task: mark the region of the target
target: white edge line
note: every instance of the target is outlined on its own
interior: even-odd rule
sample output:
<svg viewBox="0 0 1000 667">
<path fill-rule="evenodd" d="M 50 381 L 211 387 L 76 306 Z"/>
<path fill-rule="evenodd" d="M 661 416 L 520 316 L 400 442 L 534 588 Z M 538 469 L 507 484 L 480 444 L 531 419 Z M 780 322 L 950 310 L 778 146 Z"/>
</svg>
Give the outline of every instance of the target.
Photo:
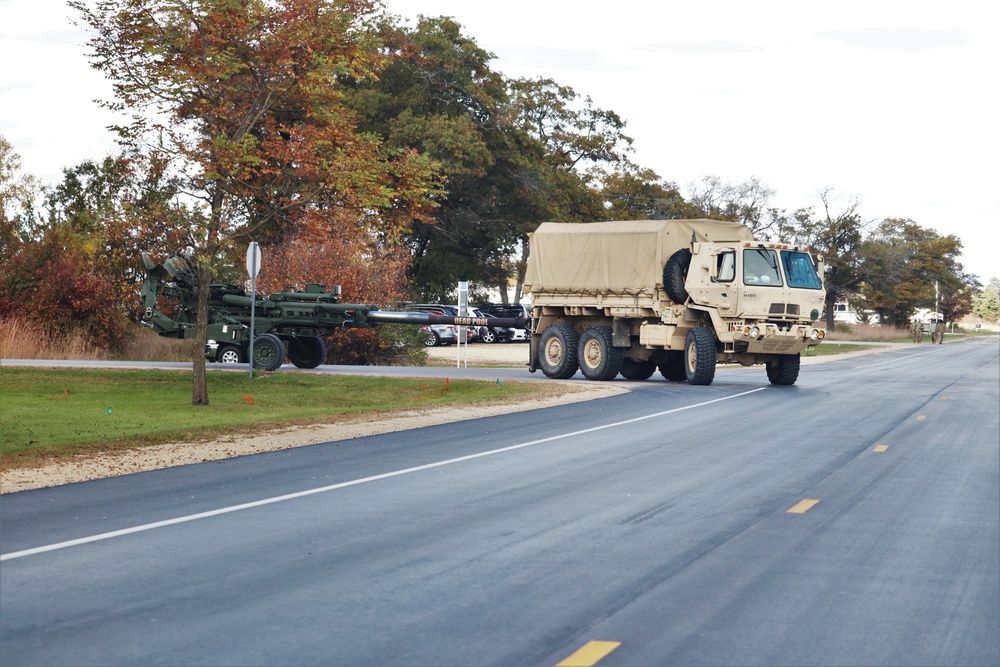
<svg viewBox="0 0 1000 667">
<path fill-rule="evenodd" d="M 512 451 L 533 446 L 667 415 L 741 397 L 764 390 L 765 386 L 745 392 L 621 421 L 492 450 L 335 484 L 204 512 L 146 524 L 53 544 L 0 555 L 0 562 L 109 539 L 117 537 L 267 505 L 390 478 Z"/>
<path fill-rule="evenodd" d="M 876 363 L 853 367 L 853 369 L 860 369 L 892 363 L 901 361 L 912 358 L 926 355 L 931 353 L 929 350 L 928 352 L 924 352 L 910 355 L 903 357 L 898 358 Z"/>
</svg>

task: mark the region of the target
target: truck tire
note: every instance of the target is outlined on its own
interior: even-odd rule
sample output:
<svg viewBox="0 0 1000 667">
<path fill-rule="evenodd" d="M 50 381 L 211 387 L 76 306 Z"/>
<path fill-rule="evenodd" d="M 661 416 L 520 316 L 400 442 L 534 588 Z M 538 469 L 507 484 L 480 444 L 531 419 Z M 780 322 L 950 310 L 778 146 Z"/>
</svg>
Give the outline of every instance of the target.
<svg viewBox="0 0 1000 667">
<path fill-rule="evenodd" d="M 651 377 L 657 368 L 657 364 L 654 360 L 638 361 L 625 357 L 622 361 L 620 372 L 623 377 L 629 380 L 645 380 Z"/>
<path fill-rule="evenodd" d="M 577 350 L 579 335 L 573 327 L 564 323 L 559 323 L 547 327 L 541 335 L 539 353 L 539 366 L 547 377 L 555 379 L 568 379 L 574 375 L 578 367 Z"/>
<path fill-rule="evenodd" d="M 684 352 L 674 350 L 666 352 L 666 360 L 659 365 L 659 370 L 661 374 L 667 381 L 678 382 L 686 381 L 687 377 L 685 369 Z"/>
<path fill-rule="evenodd" d="M 327 351 L 325 342 L 321 337 L 314 336 L 310 337 L 294 337 L 289 341 L 288 354 L 289 359 L 297 368 L 312 369 L 325 362 Z"/>
<path fill-rule="evenodd" d="M 668 259 L 663 272 L 663 282 L 665 290 L 670 299 L 678 304 L 684 304 L 689 296 L 685 286 L 686 277 L 692 256 L 690 249 L 684 248 L 677 251 Z"/>
<path fill-rule="evenodd" d="M 768 380 L 774 385 L 792 385 L 796 382 L 800 367 L 800 357 L 798 353 L 794 355 L 783 355 L 778 357 L 777 361 L 765 363 Z"/>
<path fill-rule="evenodd" d="M 245 352 L 239 346 L 231 345 L 224 345 L 219 347 L 216 356 L 216 361 L 227 364 L 238 363 L 246 363 Z"/>
<path fill-rule="evenodd" d="M 714 379 L 717 358 L 714 338 L 709 330 L 702 327 L 690 329 L 686 338 L 684 356 L 684 367 L 688 382 L 693 385 L 710 385 Z"/>
<path fill-rule="evenodd" d="M 596 381 L 606 381 L 616 378 L 622 366 L 623 350 L 612 345 L 612 328 L 605 326 L 595 326 L 586 329 L 579 339 L 577 354 L 579 367 L 585 378 Z"/>
<path fill-rule="evenodd" d="M 272 334 L 266 333 L 256 337 L 253 342 L 253 363 L 254 367 L 265 371 L 275 371 L 284 363 L 286 352 L 284 345 L 280 338 Z"/>
</svg>

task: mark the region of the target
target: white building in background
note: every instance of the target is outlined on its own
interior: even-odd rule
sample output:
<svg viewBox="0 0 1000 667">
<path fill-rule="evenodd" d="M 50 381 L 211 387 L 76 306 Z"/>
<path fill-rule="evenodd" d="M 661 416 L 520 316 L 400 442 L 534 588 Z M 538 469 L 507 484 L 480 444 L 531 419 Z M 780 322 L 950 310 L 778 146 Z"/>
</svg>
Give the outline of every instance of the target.
<svg viewBox="0 0 1000 667">
<path fill-rule="evenodd" d="M 834 321 L 850 324 L 858 324 L 860 320 L 856 311 L 852 310 L 848 302 L 836 302 L 834 305 Z"/>
</svg>

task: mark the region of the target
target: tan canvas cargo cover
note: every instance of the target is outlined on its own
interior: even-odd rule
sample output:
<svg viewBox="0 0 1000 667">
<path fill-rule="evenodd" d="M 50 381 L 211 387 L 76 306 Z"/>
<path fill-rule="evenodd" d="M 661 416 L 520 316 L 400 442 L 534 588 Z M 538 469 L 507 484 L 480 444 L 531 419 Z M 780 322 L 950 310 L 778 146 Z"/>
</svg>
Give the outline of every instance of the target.
<svg viewBox="0 0 1000 667">
<path fill-rule="evenodd" d="M 750 231 L 744 224 L 702 219 L 698 220 L 661 220 L 582 223 L 542 223 L 530 237 L 530 251 L 524 287 L 525 291 L 540 294 L 549 292 L 637 294 L 642 293 L 651 294 L 658 284 L 662 285 L 663 268 L 670 256 L 679 249 L 691 247 L 692 233 L 696 242 L 741 242 L 754 240 Z"/>
</svg>

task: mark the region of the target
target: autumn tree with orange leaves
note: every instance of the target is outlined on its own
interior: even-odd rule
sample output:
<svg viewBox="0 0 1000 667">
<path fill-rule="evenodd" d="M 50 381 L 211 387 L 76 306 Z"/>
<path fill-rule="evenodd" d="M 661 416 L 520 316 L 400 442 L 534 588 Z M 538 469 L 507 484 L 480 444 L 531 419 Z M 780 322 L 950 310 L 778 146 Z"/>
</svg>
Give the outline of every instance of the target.
<svg viewBox="0 0 1000 667">
<path fill-rule="evenodd" d="M 115 99 L 104 103 L 110 109 L 129 114 L 132 121 L 116 128 L 123 143 L 168 160 L 187 197 L 177 201 L 186 213 L 172 252 L 187 253 L 200 287 L 195 348 L 202 350 L 207 337 L 208 288 L 219 264 L 232 264 L 251 240 L 273 240 L 302 231 L 348 242 L 374 236 L 391 244 L 414 217 L 419 217 L 436 188 L 433 166 L 413 150 L 389 149 L 373 136 L 358 132 L 355 117 L 342 101 L 343 87 L 376 77 L 383 58 L 370 23 L 381 5 L 370 0 L 102 0 L 91 6 L 82 0 L 70 2 L 92 32 L 90 62 L 112 81 Z M 204 354 L 194 353 L 193 405 L 208 405 Z"/>
</svg>

